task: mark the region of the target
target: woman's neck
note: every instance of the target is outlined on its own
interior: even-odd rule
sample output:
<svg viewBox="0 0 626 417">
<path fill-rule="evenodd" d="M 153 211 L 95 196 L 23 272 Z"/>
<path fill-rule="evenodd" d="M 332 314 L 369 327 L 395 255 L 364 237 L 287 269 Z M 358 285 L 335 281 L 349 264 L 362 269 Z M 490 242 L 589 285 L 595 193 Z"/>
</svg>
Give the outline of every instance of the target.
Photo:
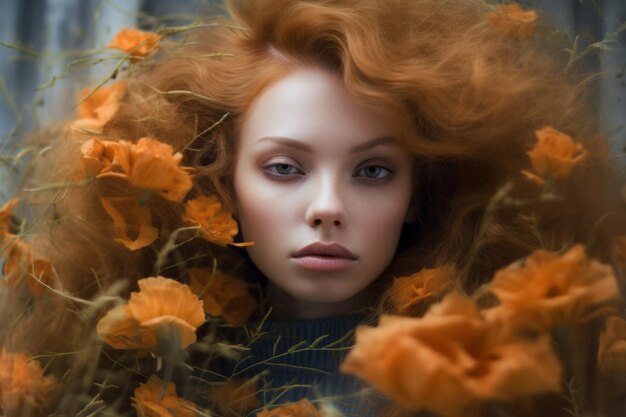
<svg viewBox="0 0 626 417">
<path fill-rule="evenodd" d="M 364 307 L 365 303 L 365 292 L 363 291 L 346 300 L 335 302 L 315 302 L 303 301 L 295 298 L 283 290 L 269 282 L 267 295 L 268 304 L 272 309 L 270 316 L 271 319 L 280 320 L 317 319 L 341 315 L 356 311 Z"/>
</svg>

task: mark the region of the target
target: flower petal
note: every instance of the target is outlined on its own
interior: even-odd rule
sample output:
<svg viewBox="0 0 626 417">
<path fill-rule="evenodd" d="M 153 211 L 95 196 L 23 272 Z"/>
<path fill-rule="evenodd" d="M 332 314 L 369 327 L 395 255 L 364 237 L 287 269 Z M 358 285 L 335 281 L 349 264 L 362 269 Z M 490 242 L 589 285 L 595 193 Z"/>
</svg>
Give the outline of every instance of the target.
<svg viewBox="0 0 626 417">
<path fill-rule="evenodd" d="M 138 320 L 132 316 L 127 306 L 119 306 L 107 312 L 105 316 L 100 319 L 97 325 L 96 330 L 99 337 L 106 344 L 116 349 L 152 349 L 156 347 L 152 344 L 146 342 L 146 338 Z"/>
<path fill-rule="evenodd" d="M 223 246 L 227 244 L 232 244 L 233 238 L 238 232 L 238 227 L 236 222 L 228 211 L 223 210 L 222 205 L 219 201 L 216 196 L 201 196 L 186 202 L 186 211 L 183 219 L 189 223 L 199 227 L 201 236 L 208 241 Z"/>
<path fill-rule="evenodd" d="M 197 407 L 192 403 L 177 396 L 176 387 L 173 383 L 164 384 L 159 377 L 152 375 L 147 382 L 138 386 L 134 392 L 132 399 L 132 405 L 136 410 L 139 417 L 195 417 L 199 414 L 194 411 Z"/>
<path fill-rule="evenodd" d="M 133 58 L 143 58 L 147 56 L 158 46 L 161 36 L 150 32 L 147 32 L 132 28 L 124 28 L 118 32 L 112 42 L 107 44 L 107 48 L 118 49 L 128 54 Z"/>
<path fill-rule="evenodd" d="M 158 238 L 159 230 L 152 226 L 151 221 L 152 218 L 150 210 L 146 207 L 140 207 L 137 197 L 112 197 L 110 198 L 101 198 L 102 205 L 113 221 L 114 225 L 115 240 L 131 250 L 137 250 L 148 246 Z"/>
</svg>

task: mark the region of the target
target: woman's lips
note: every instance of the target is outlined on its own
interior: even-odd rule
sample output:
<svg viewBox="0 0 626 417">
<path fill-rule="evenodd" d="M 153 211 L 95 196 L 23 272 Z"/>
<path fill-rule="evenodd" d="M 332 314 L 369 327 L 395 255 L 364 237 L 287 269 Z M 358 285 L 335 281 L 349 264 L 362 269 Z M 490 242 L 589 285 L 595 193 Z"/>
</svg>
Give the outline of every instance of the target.
<svg viewBox="0 0 626 417">
<path fill-rule="evenodd" d="M 350 268 L 356 261 L 355 259 L 328 256 L 314 255 L 309 255 L 305 256 L 292 258 L 293 261 L 299 266 L 305 269 L 316 272 L 341 272 Z"/>
<path fill-rule="evenodd" d="M 300 249 L 292 255 L 292 260 L 299 266 L 307 270 L 318 272 L 340 272 L 348 269 L 357 261 L 357 256 L 353 254 L 346 248 L 336 243 L 329 243 L 315 242 Z"/>
</svg>

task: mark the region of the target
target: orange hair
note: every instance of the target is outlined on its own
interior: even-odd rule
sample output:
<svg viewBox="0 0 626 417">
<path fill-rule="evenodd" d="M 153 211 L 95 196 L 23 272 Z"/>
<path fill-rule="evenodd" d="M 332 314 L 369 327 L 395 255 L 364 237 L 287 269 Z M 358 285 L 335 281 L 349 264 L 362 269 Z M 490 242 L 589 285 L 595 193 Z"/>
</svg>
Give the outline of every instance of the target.
<svg viewBox="0 0 626 417">
<path fill-rule="evenodd" d="M 583 199 L 582 194 L 571 193 L 565 204 L 536 204 L 526 210 L 516 207 L 499 209 L 492 224 L 483 232 L 484 248 L 471 255 L 490 198 L 508 181 L 516 181 L 518 197 L 536 196 L 536 188 L 518 173 L 529 165 L 527 152 L 535 142 L 535 130 L 550 125 L 573 136 L 592 151 L 593 172 L 572 179 L 573 183 L 608 177 L 607 152 L 594 134 L 597 128 L 587 113 L 583 86 L 572 71 L 566 73 L 565 39 L 548 35 L 549 28 L 538 27 L 537 40 L 512 40 L 502 36 L 484 19 L 490 8 L 483 0 L 459 0 L 442 3 L 436 0 L 382 2 L 374 0 L 316 1 L 289 0 L 281 1 L 231 1 L 228 6 L 240 30 L 224 24 L 199 35 L 191 45 L 134 81 L 131 98 L 104 129 L 107 137 L 134 139 L 148 135 L 173 144 L 184 152 L 186 162 L 196 168 L 196 186 L 200 191 L 218 193 L 230 208 L 235 207 L 231 182 L 238 127 L 251 103 L 263 89 L 298 66 L 318 66 L 340 75 L 357 100 L 368 106 L 394 114 L 406 129 L 402 140 L 416 160 L 417 185 L 414 201 L 417 234 L 406 261 L 399 262 L 399 270 L 446 262 L 457 263 L 465 272 L 464 283 L 470 290 L 490 276 L 493 271 L 541 246 L 528 219 L 529 212 L 539 210 L 538 226 L 555 235 L 551 246 L 559 249 L 566 239 L 582 242 L 592 231 L 575 222 L 566 224 L 554 214 L 574 204 L 572 199 Z M 591 207 L 576 214 L 598 218 L 601 214 Z M 598 202 L 607 200 L 606 190 L 596 189 Z"/>
</svg>

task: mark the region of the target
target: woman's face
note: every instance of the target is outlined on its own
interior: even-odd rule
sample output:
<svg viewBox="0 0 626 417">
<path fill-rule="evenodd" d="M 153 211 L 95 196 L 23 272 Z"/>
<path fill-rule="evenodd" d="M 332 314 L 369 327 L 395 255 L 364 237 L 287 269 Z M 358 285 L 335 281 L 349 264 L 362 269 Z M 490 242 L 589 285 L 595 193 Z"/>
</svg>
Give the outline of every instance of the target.
<svg viewBox="0 0 626 417">
<path fill-rule="evenodd" d="M 392 138 L 397 137 L 397 129 L 392 119 L 356 103 L 340 79 L 319 69 L 307 68 L 297 70 L 268 87 L 251 106 L 243 123 L 239 140 L 234 182 L 240 224 L 244 240 L 257 243 L 247 249 L 251 258 L 286 302 L 295 302 L 310 309 L 304 315 L 310 317 L 344 312 L 332 306 L 355 306 L 361 292 L 380 275 L 392 260 L 411 199 L 412 183 L 411 156 Z"/>
</svg>

